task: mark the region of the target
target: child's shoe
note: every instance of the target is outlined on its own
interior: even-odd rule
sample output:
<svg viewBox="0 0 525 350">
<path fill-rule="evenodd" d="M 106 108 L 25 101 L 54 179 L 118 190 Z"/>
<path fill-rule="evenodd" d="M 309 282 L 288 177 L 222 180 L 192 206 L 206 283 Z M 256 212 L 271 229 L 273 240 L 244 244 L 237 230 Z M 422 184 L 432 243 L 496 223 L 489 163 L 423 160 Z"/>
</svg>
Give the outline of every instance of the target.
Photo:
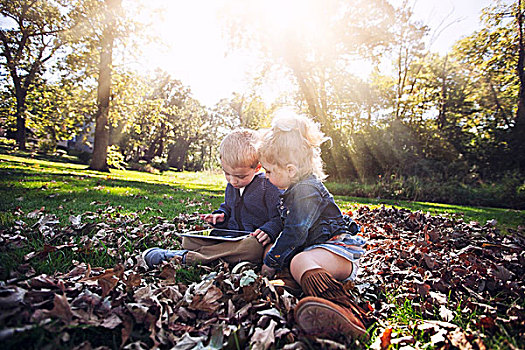
<svg viewBox="0 0 525 350">
<path fill-rule="evenodd" d="M 282 282 L 282 284 L 274 284 L 277 289 L 282 288 L 286 290 L 291 294 L 295 296 L 299 296 L 302 292 L 302 288 L 295 280 L 288 269 L 284 269 L 284 270 L 277 272 L 274 278 L 274 281 Z"/>
<path fill-rule="evenodd" d="M 182 263 L 185 263 L 185 256 L 188 250 L 173 250 L 163 249 L 158 247 L 154 247 L 146 250 L 141 254 L 148 267 L 151 268 L 159 264 L 163 261 L 169 260 L 177 256 L 181 257 Z"/>
<path fill-rule="evenodd" d="M 348 334 L 354 337 L 366 337 L 367 333 L 362 322 L 348 309 L 322 298 L 316 297 L 305 297 L 297 303 L 294 313 L 295 320 L 301 329 L 308 335 L 321 335 Z"/>
</svg>

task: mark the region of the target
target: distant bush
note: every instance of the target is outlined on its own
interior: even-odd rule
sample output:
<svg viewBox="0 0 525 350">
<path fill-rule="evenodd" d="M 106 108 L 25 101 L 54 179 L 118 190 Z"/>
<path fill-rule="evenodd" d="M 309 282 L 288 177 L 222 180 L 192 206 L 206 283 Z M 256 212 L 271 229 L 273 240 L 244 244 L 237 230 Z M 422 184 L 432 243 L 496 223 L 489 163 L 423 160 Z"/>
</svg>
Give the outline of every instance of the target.
<svg viewBox="0 0 525 350">
<path fill-rule="evenodd" d="M 0 146 L 15 146 L 16 144 L 16 140 L 12 139 L 4 138 L 5 137 L 0 137 Z"/>
<path fill-rule="evenodd" d="M 158 157 L 154 157 L 151 162 L 151 166 L 159 170 L 160 171 L 166 171 L 170 168 L 165 158 Z"/>
<path fill-rule="evenodd" d="M 125 169 L 125 165 L 124 156 L 120 151 L 119 147 L 115 145 L 112 145 L 108 147 L 107 158 L 107 163 L 109 167 L 119 169 Z"/>
<path fill-rule="evenodd" d="M 455 180 L 450 180 L 445 182 L 430 178 L 424 179 L 413 177 L 398 177 L 393 175 L 386 179 L 379 177 L 374 183 L 346 182 L 327 182 L 326 185 L 332 194 L 361 197 L 421 201 L 474 206 L 484 206 L 521 209 L 525 209 L 525 179 L 514 173 L 506 173 L 499 181 L 490 183 L 476 183 L 468 184 Z"/>
<path fill-rule="evenodd" d="M 133 170 L 155 174 L 157 174 L 161 172 L 156 168 L 144 160 L 140 160 L 142 161 L 134 162 L 128 162 L 127 167 L 128 170 Z"/>
<path fill-rule="evenodd" d="M 42 140 L 38 141 L 38 151 L 39 153 L 48 154 L 52 154 L 56 151 L 56 147 L 57 145 L 55 141 L 49 140 L 45 139 L 47 140 Z"/>
<path fill-rule="evenodd" d="M 68 149 L 67 153 L 71 156 L 77 157 L 81 163 L 88 165 L 90 165 L 89 164 L 91 160 L 92 154 L 88 152 L 74 149 Z"/>
</svg>

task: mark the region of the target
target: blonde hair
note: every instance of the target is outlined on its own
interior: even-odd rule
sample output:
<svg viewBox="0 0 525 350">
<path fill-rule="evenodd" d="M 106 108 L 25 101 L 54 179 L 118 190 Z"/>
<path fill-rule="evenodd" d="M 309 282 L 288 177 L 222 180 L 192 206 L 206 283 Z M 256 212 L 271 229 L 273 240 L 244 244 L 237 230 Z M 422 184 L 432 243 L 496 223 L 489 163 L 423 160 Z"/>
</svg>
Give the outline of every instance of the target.
<svg viewBox="0 0 525 350">
<path fill-rule="evenodd" d="M 297 169 L 297 174 L 293 180 L 297 181 L 312 174 L 316 175 L 322 181 L 326 176 L 324 173 L 320 147 L 323 142 L 329 140 L 320 129 L 320 125 L 304 115 L 300 115 L 287 109 L 288 110 L 282 110 L 275 114 L 271 128 L 266 133 L 259 148 L 259 159 L 264 163 L 266 162 L 284 169 L 289 164 L 295 165 Z"/>
<path fill-rule="evenodd" d="M 256 168 L 259 163 L 257 151 L 257 144 L 259 141 L 259 135 L 255 131 L 247 129 L 236 129 L 226 136 L 222 141 L 219 148 L 220 159 L 222 163 L 224 163 L 233 168 L 244 167 Z"/>
</svg>

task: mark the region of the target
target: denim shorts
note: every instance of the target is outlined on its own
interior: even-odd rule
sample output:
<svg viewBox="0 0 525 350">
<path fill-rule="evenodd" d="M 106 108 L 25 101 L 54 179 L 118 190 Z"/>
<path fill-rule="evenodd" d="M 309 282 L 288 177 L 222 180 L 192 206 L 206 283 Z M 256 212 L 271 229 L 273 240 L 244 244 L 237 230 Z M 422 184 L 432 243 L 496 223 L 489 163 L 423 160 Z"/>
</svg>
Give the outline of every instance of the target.
<svg viewBox="0 0 525 350">
<path fill-rule="evenodd" d="M 366 244 L 366 240 L 362 237 L 358 235 L 346 234 L 343 234 L 332 237 L 329 241 L 322 243 L 313 245 L 306 248 L 302 251 L 308 251 L 317 248 L 322 248 L 331 251 L 331 252 L 340 256 L 352 263 L 352 272 L 343 282 L 354 280 L 357 274 L 359 267 L 359 260 L 366 250 L 362 247 Z"/>
</svg>

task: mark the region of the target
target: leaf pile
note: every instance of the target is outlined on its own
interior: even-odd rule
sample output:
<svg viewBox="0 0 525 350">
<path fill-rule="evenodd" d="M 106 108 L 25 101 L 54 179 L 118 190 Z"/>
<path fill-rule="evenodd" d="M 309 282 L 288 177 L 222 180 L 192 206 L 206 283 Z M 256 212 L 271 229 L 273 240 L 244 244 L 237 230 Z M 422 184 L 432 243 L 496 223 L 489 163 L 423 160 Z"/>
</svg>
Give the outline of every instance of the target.
<svg viewBox="0 0 525 350">
<path fill-rule="evenodd" d="M 501 235 L 490 221 L 483 226 L 476 222 L 467 223 L 442 216 L 435 216 L 401 209 L 384 207 L 373 210 L 360 206 L 355 219 L 365 226 L 368 237 L 368 250 L 361 263 L 362 272 L 358 277 L 356 288 L 363 299 L 368 300 L 383 333 L 373 346 L 384 349 L 389 344 L 399 344 L 417 348 L 422 345 L 411 335 L 420 333 L 423 340 L 431 343 L 439 348 L 484 349 L 483 337 L 497 333 L 508 334 L 521 344 L 525 344 L 524 288 L 525 284 L 525 238 L 522 233 L 516 231 L 509 235 Z M 405 325 L 396 330 L 395 322 L 386 322 L 396 311 L 395 306 L 403 305 L 406 300 L 419 317 L 414 317 Z M 458 325 L 459 319 L 467 319 L 472 316 L 471 322 L 465 330 Z M 399 338 L 392 337 L 392 327 Z"/>
<path fill-rule="evenodd" d="M 175 233 L 200 228 L 195 216 L 182 214 L 171 221 L 159 216 L 150 223 L 141 222 L 138 214 L 119 214 L 119 208 L 105 207 L 97 211 L 71 217 L 65 226 L 61 226 L 57 219 L 39 209 L 28 214 L 18 213 L 20 219 L 14 226 L 0 231 L 0 249 L 2 253 L 27 247 L 36 238 L 44 241 L 43 247 L 25 254 L 24 262 L 9 272 L 8 278 L 0 284 L 0 339 L 8 349 L 32 342 L 36 348 L 104 349 L 108 348 L 147 349 L 151 348 L 200 349 L 278 348 L 293 349 L 323 348 L 332 349 L 362 348 L 362 342 L 335 335 L 330 339 L 304 337 L 294 324 L 293 311 L 297 298 L 275 287 L 259 275 L 259 266 L 243 263 L 233 266 L 220 262 L 211 266 L 182 267 L 175 261 L 166 262 L 157 269 L 148 270 L 140 254 L 146 247 L 157 246 L 178 248 L 179 237 Z M 437 348 L 484 349 L 484 334 L 494 334 L 504 329 L 520 344 L 524 344 L 524 237 L 518 232 L 503 237 L 492 227 L 397 209 L 359 207 L 353 217 L 366 228 L 364 234 L 369 241 L 368 250 L 362 261 L 362 267 L 355 284 L 346 284 L 359 304 L 370 312 L 371 319 L 376 321 L 372 348 L 385 349 L 392 345 L 401 346 L 405 349 L 426 347 L 430 342 Z M 68 253 L 83 257 L 102 252 L 115 259 L 112 267 L 96 266 L 77 261 L 66 272 L 49 275 L 35 272 L 34 266 Z M 395 316 L 406 299 L 418 316 L 403 323 Z M 467 325 L 460 324 L 457 316 L 474 315 Z M 34 226 L 23 223 L 24 216 L 36 220 Z"/>
</svg>

